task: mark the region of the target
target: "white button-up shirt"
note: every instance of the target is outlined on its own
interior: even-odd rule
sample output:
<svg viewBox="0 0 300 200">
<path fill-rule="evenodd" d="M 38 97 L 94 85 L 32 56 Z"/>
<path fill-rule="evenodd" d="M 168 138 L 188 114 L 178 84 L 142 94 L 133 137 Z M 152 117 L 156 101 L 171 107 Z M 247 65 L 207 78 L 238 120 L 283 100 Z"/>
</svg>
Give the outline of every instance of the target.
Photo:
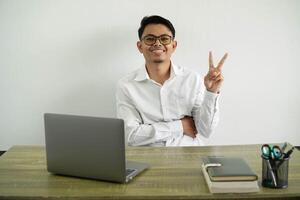
<svg viewBox="0 0 300 200">
<path fill-rule="evenodd" d="M 204 80 L 200 75 L 185 68 L 171 64 L 170 78 L 162 85 L 150 79 L 145 66 L 142 67 L 123 78 L 118 82 L 116 95 L 117 107 L 117 116 L 125 121 L 125 137 L 128 145 L 137 146 L 145 145 L 154 146 L 187 146 L 202 145 L 199 134 L 205 137 L 209 137 L 217 124 L 219 118 L 218 113 L 218 94 L 212 93 L 207 91 L 204 85 Z M 181 119 L 185 116 L 192 116 L 198 133 L 194 139 L 184 134 Z"/>
</svg>

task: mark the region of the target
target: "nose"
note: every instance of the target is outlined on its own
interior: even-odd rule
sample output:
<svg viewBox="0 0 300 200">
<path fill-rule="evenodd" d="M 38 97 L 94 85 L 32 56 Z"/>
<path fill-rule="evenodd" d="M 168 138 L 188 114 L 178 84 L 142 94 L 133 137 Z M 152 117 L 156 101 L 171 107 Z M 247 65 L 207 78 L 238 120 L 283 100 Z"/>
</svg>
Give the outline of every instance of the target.
<svg viewBox="0 0 300 200">
<path fill-rule="evenodd" d="M 154 44 L 152 45 L 155 46 L 162 46 L 162 44 L 161 44 L 159 39 L 157 38 Z"/>
</svg>

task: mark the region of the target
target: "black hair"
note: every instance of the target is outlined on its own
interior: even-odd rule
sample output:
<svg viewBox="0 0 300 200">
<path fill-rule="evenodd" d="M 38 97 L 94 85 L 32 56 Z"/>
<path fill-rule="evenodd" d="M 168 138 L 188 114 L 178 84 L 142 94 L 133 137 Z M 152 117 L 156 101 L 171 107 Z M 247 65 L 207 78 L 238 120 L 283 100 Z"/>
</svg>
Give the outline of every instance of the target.
<svg viewBox="0 0 300 200">
<path fill-rule="evenodd" d="M 175 31 L 174 27 L 170 21 L 169 20 L 157 15 L 153 15 L 151 16 L 145 16 L 141 21 L 139 29 L 138 30 L 138 35 L 140 40 L 141 38 L 143 33 L 146 26 L 150 24 L 161 24 L 165 25 L 172 33 L 174 39 L 175 37 Z"/>
</svg>

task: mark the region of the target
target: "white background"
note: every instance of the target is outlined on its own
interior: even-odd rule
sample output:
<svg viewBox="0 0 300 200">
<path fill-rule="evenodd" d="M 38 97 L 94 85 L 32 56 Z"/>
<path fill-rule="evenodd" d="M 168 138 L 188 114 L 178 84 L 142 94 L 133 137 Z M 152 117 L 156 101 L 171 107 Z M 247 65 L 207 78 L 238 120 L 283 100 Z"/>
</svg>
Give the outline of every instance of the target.
<svg viewBox="0 0 300 200">
<path fill-rule="evenodd" d="M 110 117 L 115 117 L 115 86 L 118 79 L 142 65 L 145 61 L 136 48 L 137 32 L 141 18 L 146 15 L 159 14 L 171 20 L 175 26 L 178 47 L 173 57 L 175 63 L 198 71 L 204 75 L 208 69 L 208 51 L 213 50 L 215 60 L 219 60 L 226 51 L 230 54 L 223 68 L 225 80 L 221 93 L 220 103 L 221 115 L 220 123 L 216 131 L 206 143 L 210 145 L 247 144 L 287 141 L 295 145 L 300 145 L 300 102 L 300 79 L 298 78 L 300 70 L 300 1 L 294 0 L 219 0 L 151 0 L 115 0 L 99 1 L 83 0 L 79 1 L 67 0 L 51 1 L 29 0 L 25 1 L 7 0 L 0 0 L 0 150 L 5 150 L 15 144 L 44 144 L 43 112 L 51 112 Z"/>
</svg>

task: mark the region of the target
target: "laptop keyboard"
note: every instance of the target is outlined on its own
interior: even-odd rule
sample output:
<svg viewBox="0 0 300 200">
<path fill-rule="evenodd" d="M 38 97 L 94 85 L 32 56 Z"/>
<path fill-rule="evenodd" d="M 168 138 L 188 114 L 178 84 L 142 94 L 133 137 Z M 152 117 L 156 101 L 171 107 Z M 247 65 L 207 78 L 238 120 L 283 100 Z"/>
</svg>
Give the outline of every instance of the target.
<svg viewBox="0 0 300 200">
<path fill-rule="evenodd" d="M 127 176 L 135 171 L 135 169 L 126 169 L 126 176 Z"/>
</svg>

